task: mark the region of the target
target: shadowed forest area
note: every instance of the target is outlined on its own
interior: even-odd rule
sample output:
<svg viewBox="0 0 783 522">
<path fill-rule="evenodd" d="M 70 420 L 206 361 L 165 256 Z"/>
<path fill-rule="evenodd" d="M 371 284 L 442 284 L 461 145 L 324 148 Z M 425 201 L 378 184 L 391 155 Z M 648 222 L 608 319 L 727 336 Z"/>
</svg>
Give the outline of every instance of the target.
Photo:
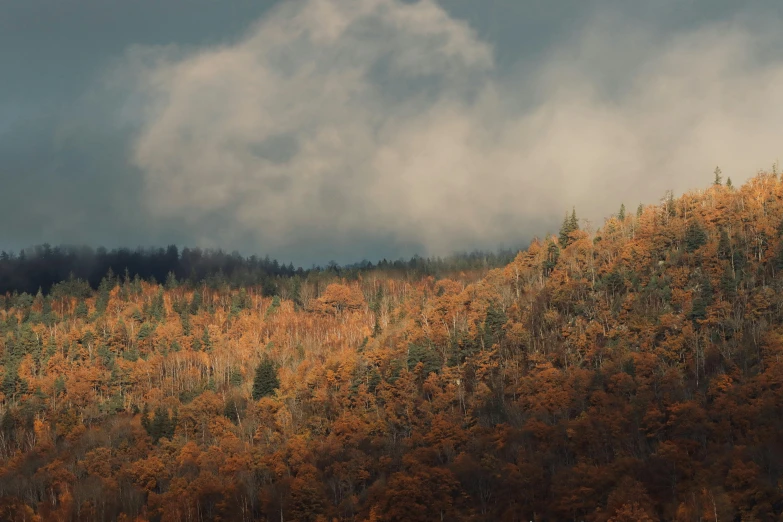
<svg viewBox="0 0 783 522">
<path fill-rule="evenodd" d="M 624 206 L 597 230 L 585 230 L 574 212 L 566 217 L 559 234 L 535 240 L 522 252 L 304 270 L 261 259 L 194 250 L 113 251 L 43 247 L 0 259 L 0 365 L 0 520 L 83 521 L 134 520 L 427 521 L 778 521 L 783 515 L 783 184 L 776 174 L 760 174 L 739 188 L 716 181 L 710 188 L 626 211 Z"/>
<path fill-rule="evenodd" d="M 474 251 L 454 254 L 446 257 L 426 258 L 415 256 L 408 260 L 382 260 L 376 263 L 366 261 L 342 266 L 333 261 L 323 267 L 305 269 L 271 259 L 256 256 L 244 257 L 235 251 L 228 255 L 222 251 L 184 248 L 181 253 L 176 245 L 165 248 L 112 249 L 84 247 L 40 245 L 22 250 L 19 254 L 0 252 L 0 294 L 17 293 L 69 294 L 73 297 L 86 297 L 91 289 L 97 289 L 103 279 L 129 281 L 136 278 L 153 283 L 184 283 L 192 287 L 204 283 L 214 288 L 225 287 L 259 287 L 265 296 L 276 295 L 286 284 L 285 279 L 296 277 L 339 277 L 355 280 L 360 274 L 375 270 L 391 273 L 396 277 L 420 278 L 426 276 L 440 277 L 459 271 L 484 272 L 489 268 L 504 266 L 514 258 L 519 250 L 501 249 L 495 252 Z"/>
</svg>

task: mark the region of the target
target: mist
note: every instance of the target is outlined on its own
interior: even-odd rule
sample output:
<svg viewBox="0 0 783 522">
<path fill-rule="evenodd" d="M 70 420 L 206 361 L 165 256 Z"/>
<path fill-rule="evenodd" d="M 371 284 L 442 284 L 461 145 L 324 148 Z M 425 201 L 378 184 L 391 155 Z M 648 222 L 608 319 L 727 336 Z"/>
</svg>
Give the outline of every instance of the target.
<svg viewBox="0 0 783 522">
<path fill-rule="evenodd" d="M 783 44 L 775 19 L 748 11 L 662 30 L 658 22 L 606 4 L 595 3 L 544 49 L 512 59 L 508 46 L 499 50 L 488 34 L 433 0 L 294 0 L 268 10 L 246 30 L 207 45 L 131 45 L 104 70 L 80 105 L 89 113 L 97 99 L 112 107 L 106 119 L 121 132 L 121 153 L 100 164 L 126 190 L 113 193 L 116 225 L 97 235 L 89 226 L 83 238 L 93 242 L 122 229 L 128 241 L 164 244 L 172 242 L 266 254 L 304 264 L 414 255 L 442 255 L 459 250 L 517 245 L 556 229 L 573 206 L 585 225 L 597 227 L 623 203 L 632 210 L 640 203 L 655 203 L 669 188 L 677 193 L 707 186 L 717 165 L 736 185 L 777 160 L 783 128 L 783 58 L 775 51 Z M 78 223 L 59 231 L 39 236 L 72 239 Z M 103 212 L 94 208 L 82 222 L 92 221 Z M 102 173 L 98 185 L 112 185 Z"/>
</svg>

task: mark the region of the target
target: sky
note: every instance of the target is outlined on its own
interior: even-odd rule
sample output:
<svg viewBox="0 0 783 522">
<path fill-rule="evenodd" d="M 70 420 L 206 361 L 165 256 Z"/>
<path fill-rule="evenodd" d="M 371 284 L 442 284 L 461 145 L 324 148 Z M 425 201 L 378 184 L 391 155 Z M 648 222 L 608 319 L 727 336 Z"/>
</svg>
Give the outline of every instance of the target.
<svg viewBox="0 0 783 522">
<path fill-rule="evenodd" d="M 14 250 L 42 243 L 121 247 L 179 245 L 265 255 L 307 266 L 333 260 L 342 263 L 524 245 L 533 237 L 556 231 L 565 213 L 574 208 L 585 226 L 597 227 L 621 205 L 656 204 L 668 189 L 677 193 L 710 185 L 716 165 L 737 185 L 779 159 L 783 133 L 783 4 L 778 0 L 739 2 L 732 0 L 589 1 L 499 0 L 231 0 L 2 0 L 0 12 L 0 249 Z"/>
</svg>

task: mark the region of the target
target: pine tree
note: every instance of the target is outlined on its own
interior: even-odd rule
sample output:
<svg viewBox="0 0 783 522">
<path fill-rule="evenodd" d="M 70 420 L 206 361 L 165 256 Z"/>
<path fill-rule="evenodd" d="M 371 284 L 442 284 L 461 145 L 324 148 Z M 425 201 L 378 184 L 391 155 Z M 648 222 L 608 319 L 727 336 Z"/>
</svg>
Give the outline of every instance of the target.
<svg viewBox="0 0 783 522">
<path fill-rule="evenodd" d="M 205 326 L 201 339 L 201 347 L 203 350 L 208 352 L 211 351 L 212 346 L 212 342 L 210 337 L 208 328 Z"/>
<path fill-rule="evenodd" d="M 252 391 L 253 400 L 258 400 L 263 397 L 273 395 L 276 389 L 280 387 L 276 369 L 273 362 L 269 358 L 265 357 L 261 362 L 257 368 L 255 374 Z"/>
<path fill-rule="evenodd" d="M 624 221 L 626 216 L 626 210 L 624 204 L 621 204 L 621 206 L 617 216 L 619 221 Z"/>
<path fill-rule="evenodd" d="M 77 305 L 75 311 L 75 317 L 82 319 L 85 319 L 88 315 L 88 310 L 86 304 L 83 300 L 80 300 Z"/>
<path fill-rule="evenodd" d="M 196 315 L 200 309 L 202 305 L 202 296 L 200 292 L 196 290 L 193 295 L 192 300 L 190 304 L 190 312 L 192 315 Z"/>
<path fill-rule="evenodd" d="M 151 435 L 151 423 L 149 417 L 149 409 L 147 403 L 145 403 L 143 409 L 141 413 L 141 424 L 147 433 Z"/>
<path fill-rule="evenodd" d="M 561 248 L 565 248 L 571 243 L 570 234 L 579 229 L 578 221 L 575 212 L 573 208 L 570 216 L 566 215 L 560 229 L 559 238 L 559 243 Z"/>
<path fill-rule="evenodd" d="M 636 212 L 637 218 L 639 218 L 642 216 L 644 207 L 643 208 L 643 204 L 640 203 L 637 209 L 637 214 Z"/>
<path fill-rule="evenodd" d="M 187 336 L 191 336 L 191 330 L 190 315 L 188 311 L 183 311 L 180 315 L 182 329 L 183 331 L 183 335 Z"/>
<path fill-rule="evenodd" d="M 174 273 L 175 272 L 169 271 L 166 279 L 165 286 L 166 290 L 172 290 L 177 288 L 178 284 L 178 282 Z"/>
<path fill-rule="evenodd" d="M 733 188 L 733 185 L 730 177 L 727 178 L 727 182 L 726 184 L 727 188 Z"/>
<path fill-rule="evenodd" d="M 545 275 L 549 275 L 549 274 L 555 267 L 560 254 L 560 249 L 556 243 L 550 238 L 548 242 L 547 253 L 547 258 L 542 265 L 544 270 Z"/>
<path fill-rule="evenodd" d="M 697 223 L 693 222 L 687 228 L 685 236 L 685 252 L 692 252 L 696 250 L 706 243 L 707 239 L 707 235 Z"/>
<path fill-rule="evenodd" d="M 717 252 L 719 259 L 729 259 L 731 254 L 731 245 L 729 237 L 725 229 L 721 229 Z"/>
<path fill-rule="evenodd" d="M 720 168 L 716 166 L 714 173 L 715 174 L 715 178 L 713 184 L 717 186 L 722 185 L 722 178 L 721 174 L 722 172 Z"/>
<path fill-rule="evenodd" d="M 164 318 L 165 314 L 165 303 L 164 299 L 163 288 L 159 288 L 159 289 L 151 305 L 150 310 L 150 314 L 154 320 L 159 322 Z"/>
</svg>

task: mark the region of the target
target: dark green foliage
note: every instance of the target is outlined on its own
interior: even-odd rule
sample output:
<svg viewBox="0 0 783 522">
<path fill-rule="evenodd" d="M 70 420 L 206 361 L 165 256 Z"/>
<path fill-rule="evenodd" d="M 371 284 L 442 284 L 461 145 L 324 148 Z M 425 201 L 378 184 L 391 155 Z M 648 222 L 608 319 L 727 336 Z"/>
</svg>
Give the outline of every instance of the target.
<svg viewBox="0 0 783 522">
<path fill-rule="evenodd" d="M 177 280 L 176 276 L 173 271 L 169 271 L 166 277 L 165 286 L 166 290 L 172 290 L 177 288 L 179 284 Z"/>
<path fill-rule="evenodd" d="M 247 409 L 247 399 L 237 394 L 232 394 L 227 397 L 224 408 L 223 415 L 235 424 L 240 424 L 243 418 L 245 418 Z"/>
<path fill-rule="evenodd" d="M 241 371 L 237 368 L 231 368 L 229 375 L 229 386 L 236 387 L 242 385 L 243 381 Z"/>
<path fill-rule="evenodd" d="M 708 277 L 702 277 L 699 284 L 698 292 L 692 303 L 692 308 L 689 317 L 696 325 L 699 320 L 703 320 L 706 316 L 706 308 L 713 302 L 713 289 Z"/>
<path fill-rule="evenodd" d="M 569 236 L 573 232 L 579 230 L 578 221 L 575 212 L 573 208 L 570 216 L 566 215 L 560 229 L 559 236 L 559 244 L 561 248 L 565 248 L 569 245 L 571 240 Z"/>
<path fill-rule="evenodd" d="M 212 348 L 212 342 L 210 337 L 208 328 L 205 326 L 202 336 L 200 340 L 200 345 L 202 350 L 209 352 Z"/>
<path fill-rule="evenodd" d="M 150 323 L 146 322 L 141 325 L 138 332 L 137 337 L 139 341 L 143 341 L 150 337 L 155 330 L 155 326 Z"/>
<path fill-rule="evenodd" d="M 721 229 L 719 240 L 718 248 L 717 252 L 719 259 L 725 260 L 730 258 L 731 254 L 731 243 L 728 234 L 725 229 Z"/>
<path fill-rule="evenodd" d="M 693 220 L 687 227 L 685 237 L 685 252 L 693 252 L 697 250 L 707 242 L 707 235 L 700 225 Z"/>
<path fill-rule="evenodd" d="M 414 344 L 410 344 L 408 352 L 407 365 L 409 370 L 413 371 L 418 364 L 423 363 L 422 374 L 425 377 L 431 373 L 435 373 L 439 372 L 442 366 L 443 362 L 440 356 L 436 353 L 432 347 L 425 346 Z"/>
<path fill-rule="evenodd" d="M 720 168 L 716 166 L 714 173 L 714 179 L 713 184 L 717 186 L 723 185 L 722 184 L 722 175 L 721 177 L 722 172 Z"/>
<path fill-rule="evenodd" d="M 602 279 L 602 284 L 607 290 L 613 296 L 617 294 L 621 291 L 625 289 L 625 279 L 621 273 L 614 269 L 613 271 L 605 275 Z"/>
<path fill-rule="evenodd" d="M 619 211 L 617 215 L 618 220 L 623 221 L 625 220 L 626 214 L 626 210 L 624 204 L 623 205 L 622 203 Z"/>
<path fill-rule="evenodd" d="M 162 438 L 172 439 L 178 422 L 176 411 L 172 418 L 169 412 L 161 407 L 156 408 L 152 419 L 149 418 L 149 412 L 146 403 L 145 404 L 141 421 L 142 425 L 148 434 L 152 439 L 155 444 Z"/>
<path fill-rule="evenodd" d="M 276 369 L 274 364 L 269 358 L 265 357 L 261 362 L 257 368 L 255 374 L 252 391 L 252 396 L 254 400 L 258 400 L 263 397 L 274 395 L 276 389 L 280 387 Z"/>
<path fill-rule="evenodd" d="M 245 310 L 250 309 L 252 302 L 245 288 L 241 288 L 240 291 L 232 296 L 231 311 L 231 315 L 236 315 Z"/>
<path fill-rule="evenodd" d="M 12 365 L 7 365 L 4 372 L 1 386 L 3 394 L 8 398 L 15 396 L 20 379 L 18 375 L 18 367 L 16 363 Z"/>
<path fill-rule="evenodd" d="M 180 314 L 181 324 L 184 336 L 190 336 L 191 332 L 190 313 L 188 312 L 184 312 Z"/>
<path fill-rule="evenodd" d="M 734 276 L 732 272 L 731 267 L 727 267 L 724 272 L 721 278 L 720 285 L 720 289 L 726 298 L 730 300 L 736 298 L 736 282 Z"/>
<path fill-rule="evenodd" d="M 273 314 L 276 313 L 280 306 L 281 302 L 279 297 L 278 296 L 274 296 L 270 304 L 265 313 L 265 316 L 268 317 Z"/>
<path fill-rule="evenodd" d="M 200 291 L 196 290 L 193 295 L 190 305 L 190 312 L 192 315 L 196 315 L 202 307 L 202 296 Z"/>
<path fill-rule="evenodd" d="M 165 314 L 165 304 L 164 299 L 163 288 L 159 288 L 157 293 L 151 304 L 149 314 L 153 320 L 159 322 L 164 318 Z"/>
<path fill-rule="evenodd" d="M 556 265 L 558 259 L 560 255 L 560 248 L 557 243 L 556 243 L 550 239 L 548 242 L 547 251 L 547 259 L 543 263 L 542 267 L 544 271 L 545 275 L 549 275 Z"/>
<path fill-rule="evenodd" d="M 501 342 L 505 334 L 504 327 L 508 320 L 507 316 L 500 306 L 495 303 L 491 303 L 487 310 L 486 317 L 482 328 L 484 339 L 483 339 L 485 348 L 489 349 L 494 345 Z"/>
<path fill-rule="evenodd" d="M 80 300 L 77 305 L 74 312 L 75 317 L 82 319 L 86 319 L 88 315 L 88 309 L 86 304 L 84 300 Z"/>
</svg>

